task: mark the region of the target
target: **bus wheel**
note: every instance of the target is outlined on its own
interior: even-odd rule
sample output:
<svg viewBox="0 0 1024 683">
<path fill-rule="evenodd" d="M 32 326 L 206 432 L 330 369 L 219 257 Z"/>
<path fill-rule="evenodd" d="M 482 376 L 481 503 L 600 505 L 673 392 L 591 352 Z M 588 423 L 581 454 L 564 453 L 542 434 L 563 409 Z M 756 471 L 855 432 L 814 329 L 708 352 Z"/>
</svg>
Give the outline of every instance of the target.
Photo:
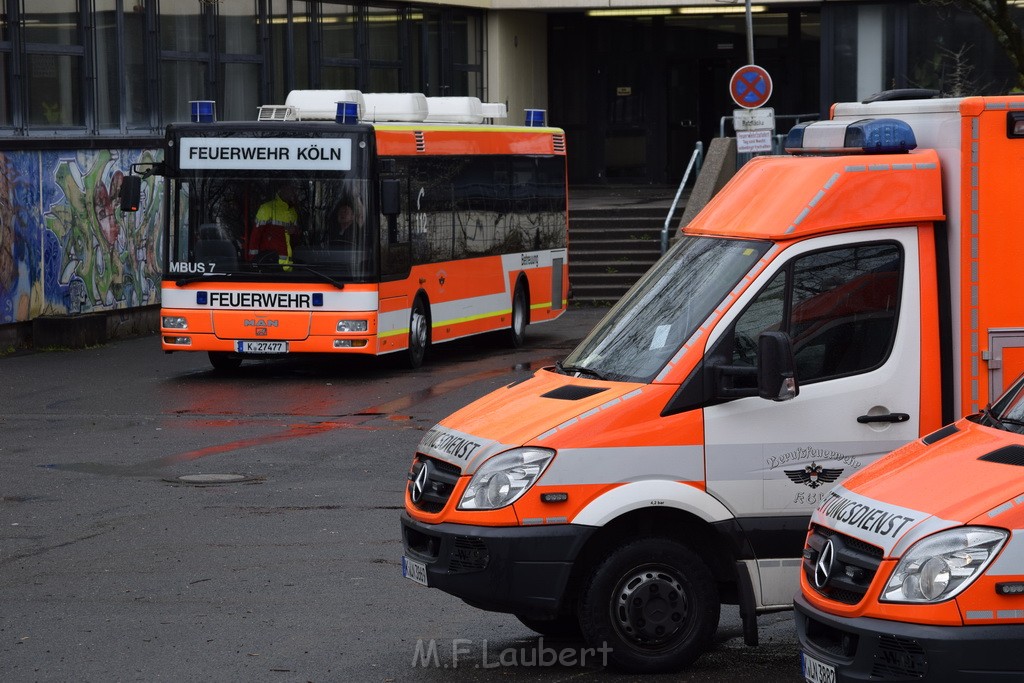
<svg viewBox="0 0 1024 683">
<path fill-rule="evenodd" d="M 218 352 L 210 351 L 208 354 L 211 364 L 215 370 L 225 372 L 237 370 L 242 363 L 242 357 L 234 353 L 226 352 Z"/>
<path fill-rule="evenodd" d="M 526 627 L 544 636 L 556 638 L 578 639 L 581 635 L 579 622 L 576 614 L 561 615 L 551 619 L 541 619 L 515 615 L 518 620 Z"/>
<path fill-rule="evenodd" d="M 526 330 L 529 320 L 529 308 L 525 290 L 521 285 L 517 284 L 512 300 L 511 323 L 508 333 L 509 340 L 512 347 L 517 348 L 523 345 L 526 334 Z"/>
<path fill-rule="evenodd" d="M 584 585 L 580 598 L 580 625 L 585 640 L 592 647 L 608 646 L 612 649 L 607 661 L 613 666 L 632 672 L 643 673 L 674 672 L 690 664 L 708 647 L 717 628 L 720 610 L 717 587 L 710 571 L 698 555 L 682 544 L 666 538 L 646 538 L 619 547 L 597 566 Z"/>
<path fill-rule="evenodd" d="M 410 317 L 408 346 L 405 357 L 407 366 L 412 369 L 416 369 L 422 366 L 430 343 L 430 330 L 429 321 L 423 299 L 418 297 L 414 302 Z"/>
</svg>

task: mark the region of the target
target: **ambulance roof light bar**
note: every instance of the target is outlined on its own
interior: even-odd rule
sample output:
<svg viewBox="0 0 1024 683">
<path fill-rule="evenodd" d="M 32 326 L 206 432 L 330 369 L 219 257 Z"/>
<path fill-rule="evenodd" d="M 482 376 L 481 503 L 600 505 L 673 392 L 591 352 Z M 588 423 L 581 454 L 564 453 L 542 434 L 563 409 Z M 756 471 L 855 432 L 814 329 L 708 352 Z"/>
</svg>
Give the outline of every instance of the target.
<svg viewBox="0 0 1024 683">
<path fill-rule="evenodd" d="M 904 153 L 917 148 L 916 138 L 912 129 L 905 121 L 892 118 L 864 119 L 853 122 L 825 121 L 802 123 L 793 127 L 785 139 L 785 152 L 792 154 L 849 154 L 853 153 L 876 154 Z"/>
</svg>

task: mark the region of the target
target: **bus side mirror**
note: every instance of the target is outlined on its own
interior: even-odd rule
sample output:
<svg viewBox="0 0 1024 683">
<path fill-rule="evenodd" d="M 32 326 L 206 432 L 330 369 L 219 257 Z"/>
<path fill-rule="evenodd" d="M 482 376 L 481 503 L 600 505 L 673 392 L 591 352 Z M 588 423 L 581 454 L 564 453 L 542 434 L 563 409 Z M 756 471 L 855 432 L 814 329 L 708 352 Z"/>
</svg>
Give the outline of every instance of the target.
<svg viewBox="0 0 1024 683">
<path fill-rule="evenodd" d="M 791 339 L 786 333 L 776 331 L 762 332 L 758 340 L 758 352 L 757 373 L 758 395 L 762 398 L 775 401 L 786 401 L 795 398 L 799 393 L 799 388 L 795 373 L 795 363 Z"/>
<path fill-rule="evenodd" d="M 381 181 L 381 213 L 387 216 L 397 216 L 400 212 L 401 208 L 400 199 L 400 192 L 401 184 L 399 179 L 395 178 L 386 178 Z"/>
<path fill-rule="evenodd" d="M 141 188 L 142 180 L 141 176 L 133 175 L 123 176 L 120 188 L 121 210 L 124 212 L 138 212 L 141 195 Z"/>
</svg>

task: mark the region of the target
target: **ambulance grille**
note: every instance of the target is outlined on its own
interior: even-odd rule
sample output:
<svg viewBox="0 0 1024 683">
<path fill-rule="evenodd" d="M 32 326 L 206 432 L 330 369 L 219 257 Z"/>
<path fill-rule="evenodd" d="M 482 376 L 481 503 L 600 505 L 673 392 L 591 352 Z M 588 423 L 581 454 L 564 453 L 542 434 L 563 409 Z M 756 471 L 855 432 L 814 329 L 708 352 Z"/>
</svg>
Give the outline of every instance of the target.
<svg viewBox="0 0 1024 683">
<path fill-rule="evenodd" d="M 1024 466 L 1024 447 L 1015 445 L 1001 448 L 991 452 L 979 458 L 982 461 L 1019 466 Z"/>
<path fill-rule="evenodd" d="M 435 514 L 443 510 L 449 499 L 461 474 L 461 470 L 458 466 L 418 453 L 408 476 L 408 492 L 415 508 L 427 513 Z M 417 491 L 417 484 L 418 478 L 424 467 L 427 471 L 421 490 Z"/>
<path fill-rule="evenodd" d="M 894 680 L 923 679 L 927 672 L 927 661 L 924 649 L 918 642 L 912 639 L 890 635 L 881 635 L 878 639 L 878 649 L 873 662 L 871 673 L 871 680 Z"/>
<path fill-rule="evenodd" d="M 812 532 L 803 553 L 803 570 L 809 583 L 818 593 L 827 598 L 845 604 L 857 604 L 864 596 L 883 558 L 883 551 L 877 547 L 854 538 L 817 525 L 812 525 Z M 827 579 L 822 586 L 818 586 L 815 579 L 819 561 L 826 546 L 831 541 L 834 560 Z"/>
<path fill-rule="evenodd" d="M 454 573 L 484 570 L 489 562 L 489 553 L 483 540 L 477 537 L 463 536 L 455 536 L 448 567 L 449 572 Z"/>
<path fill-rule="evenodd" d="M 565 139 L 564 135 L 557 134 L 553 136 L 553 141 L 554 151 L 557 153 L 564 153 L 566 150 Z"/>
</svg>

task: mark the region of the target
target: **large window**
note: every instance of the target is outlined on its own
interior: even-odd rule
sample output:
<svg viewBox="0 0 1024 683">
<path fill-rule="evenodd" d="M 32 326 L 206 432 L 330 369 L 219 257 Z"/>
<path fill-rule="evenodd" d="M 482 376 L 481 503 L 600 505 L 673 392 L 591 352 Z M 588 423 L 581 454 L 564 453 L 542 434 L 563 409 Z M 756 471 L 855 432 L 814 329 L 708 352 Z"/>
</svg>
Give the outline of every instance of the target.
<svg viewBox="0 0 1024 683">
<path fill-rule="evenodd" d="M 254 120 L 261 104 L 281 104 L 292 89 L 357 89 L 369 92 L 419 91 L 431 95 L 482 95 L 482 12 L 446 7 L 423 9 L 396 3 L 342 2 L 307 0 L 0 0 L 0 134 L 52 136 L 55 131 L 72 135 L 121 135 L 134 131 L 156 134 L 168 123 L 188 120 L 190 100 L 216 100 L 218 119 Z"/>
<path fill-rule="evenodd" d="M 25 53 L 25 70 L 28 85 L 26 89 L 28 122 L 30 126 L 49 128 L 85 126 L 83 91 L 84 45 L 82 25 L 82 14 L 78 0 L 50 0 L 46 3 L 22 0 L 21 15 L 21 30 Z"/>
</svg>

